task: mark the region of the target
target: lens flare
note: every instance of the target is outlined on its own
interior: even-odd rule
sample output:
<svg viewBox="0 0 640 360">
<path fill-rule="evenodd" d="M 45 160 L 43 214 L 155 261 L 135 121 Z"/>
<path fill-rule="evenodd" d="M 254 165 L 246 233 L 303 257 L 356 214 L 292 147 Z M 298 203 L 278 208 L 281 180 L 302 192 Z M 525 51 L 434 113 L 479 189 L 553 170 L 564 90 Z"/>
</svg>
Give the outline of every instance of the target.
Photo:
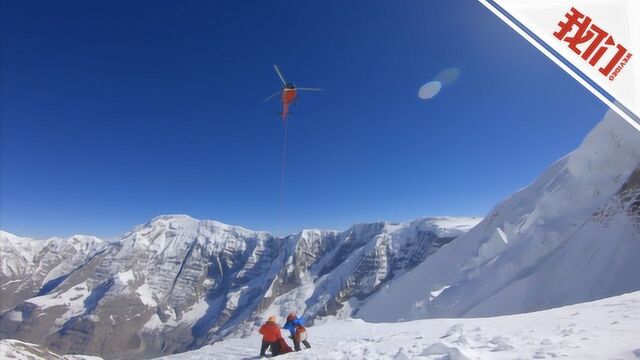
<svg viewBox="0 0 640 360">
<path fill-rule="evenodd" d="M 443 86 L 445 86 L 449 85 L 453 83 L 459 78 L 460 74 L 460 69 L 456 67 L 451 67 L 443 70 L 436 75 L 435 79 L 436 81 L 440 81 Z"/>
<path fill-rule="evenodd" d="M 424 100 L 430 99 L 437 95 L 440 91 L 442 87 L 442 85 L 440 81 L 432 81 L 423 85 L 419 90 L 418 94 L 419 98 L 423 99 Z"/>
</svg>

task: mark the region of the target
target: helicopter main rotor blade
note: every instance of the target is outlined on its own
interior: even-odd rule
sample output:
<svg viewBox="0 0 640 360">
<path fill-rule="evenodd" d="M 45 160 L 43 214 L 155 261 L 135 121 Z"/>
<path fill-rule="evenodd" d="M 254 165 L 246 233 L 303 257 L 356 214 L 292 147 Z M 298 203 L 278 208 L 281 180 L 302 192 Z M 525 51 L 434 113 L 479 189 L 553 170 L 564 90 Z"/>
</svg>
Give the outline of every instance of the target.
<svg viewBox="0 0 640 360">
<path fill-rule="evenodd" d="M 296 90 L 305 91 L 324 91 L 324 89 L 316 88 L 310 88 L 300 87 L 296 87 Z"/>
<path fill-rule="evenodd" d="M 284 87 L 285 86 L 287 85 L 286 81 L 283 75 L 278 66 L 274 64 L 274 68 L 281 81 Z"/>
<path fill-rule="evenodd" d="M 278 90 L 278 91 L 268 97 L 261 102 L 264 103 L 265 103 L 270 100 L 276 96 L 281 93 L 281 90 Z"/>
</svg>

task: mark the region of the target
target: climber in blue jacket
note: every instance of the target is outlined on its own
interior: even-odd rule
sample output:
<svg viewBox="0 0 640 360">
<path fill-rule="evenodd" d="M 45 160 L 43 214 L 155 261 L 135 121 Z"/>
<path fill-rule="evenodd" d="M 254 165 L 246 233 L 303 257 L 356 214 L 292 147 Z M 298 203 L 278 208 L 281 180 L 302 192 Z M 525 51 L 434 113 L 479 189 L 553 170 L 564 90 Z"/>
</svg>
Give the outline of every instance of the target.
<svg viewBox="0 0 640 360">
<path fill-rule="evenodd" d="M 303 343 L 307 349 L 312 347 L 307 340 L 307 334 L 306 330 L 303 325 L 303 319 L 297 317 L 295 313 L 290 313 L 288 316 L 283 328 L 289 331 L 291 335 L 290 337 L 294 343 L 294 347 L 295 351 L 301 351 L 300 343 Z"/>
</svg>

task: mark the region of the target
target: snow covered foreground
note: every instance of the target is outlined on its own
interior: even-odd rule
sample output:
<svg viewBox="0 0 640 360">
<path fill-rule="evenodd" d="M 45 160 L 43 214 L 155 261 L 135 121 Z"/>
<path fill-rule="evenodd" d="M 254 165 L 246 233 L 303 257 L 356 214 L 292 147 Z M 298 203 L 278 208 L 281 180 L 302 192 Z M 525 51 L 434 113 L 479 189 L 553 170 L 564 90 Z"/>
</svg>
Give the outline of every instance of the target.
<svg viewBox="0 0 640 360">
<path fill-rule="evenodd" d="M 309 339 L 313 349 L 278 357 L 284 359 L 447 359 L 453 360 L 470 359 L 550 359 L 555 358 L 578 359 L 640 359 L 640 291 L 601 300 L 532 313 L 489 318 L 447 319 L 432 319 L 398 323 L 367 323 L 358 319 L 347 319 L 309 328 Z M 255 359 L 259 351 L 260 337 L 256 334 L 245 339 L 230 339 L 190 352 L 164 357 L 168 360 L 199 359 Z"/>
</svg>

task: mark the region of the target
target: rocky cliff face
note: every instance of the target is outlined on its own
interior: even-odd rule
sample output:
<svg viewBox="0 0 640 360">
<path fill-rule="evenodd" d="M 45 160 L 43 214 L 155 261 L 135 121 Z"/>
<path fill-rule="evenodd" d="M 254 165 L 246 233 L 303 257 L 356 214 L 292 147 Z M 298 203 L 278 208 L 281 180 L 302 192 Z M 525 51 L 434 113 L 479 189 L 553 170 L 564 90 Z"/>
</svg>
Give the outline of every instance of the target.
<svg viewBox="0 0 640 360">
<path fill-rule="evenodd" d="M 391 279 L 415 267 L 442 246 L 477 223 L 478 219 L 440 218 L 419 220 L 403 224 L 376 223 L 356 225 L 344 232 L 313 230 L 282 238 L 213 221 L 201 221 L 185 216 L 161 216 L 127 233 L 117 242 L 108 243 L 92 237 L 78 237 L 37 241 L 2 233 L 2 275 L 0 287 L 4 310 L 0 318 L 0 335 L 45 345 L 60 353 L 98 354 L 108 357 L 146 357 L 189 350 L 230 335 L 241 335 L 251 331 L 269 314 L 284 315 L 291 311 L 303 312 L 310 322 L 332 316 L 345 317 L 357 310 L 362 301 Z"/>
</svg>

